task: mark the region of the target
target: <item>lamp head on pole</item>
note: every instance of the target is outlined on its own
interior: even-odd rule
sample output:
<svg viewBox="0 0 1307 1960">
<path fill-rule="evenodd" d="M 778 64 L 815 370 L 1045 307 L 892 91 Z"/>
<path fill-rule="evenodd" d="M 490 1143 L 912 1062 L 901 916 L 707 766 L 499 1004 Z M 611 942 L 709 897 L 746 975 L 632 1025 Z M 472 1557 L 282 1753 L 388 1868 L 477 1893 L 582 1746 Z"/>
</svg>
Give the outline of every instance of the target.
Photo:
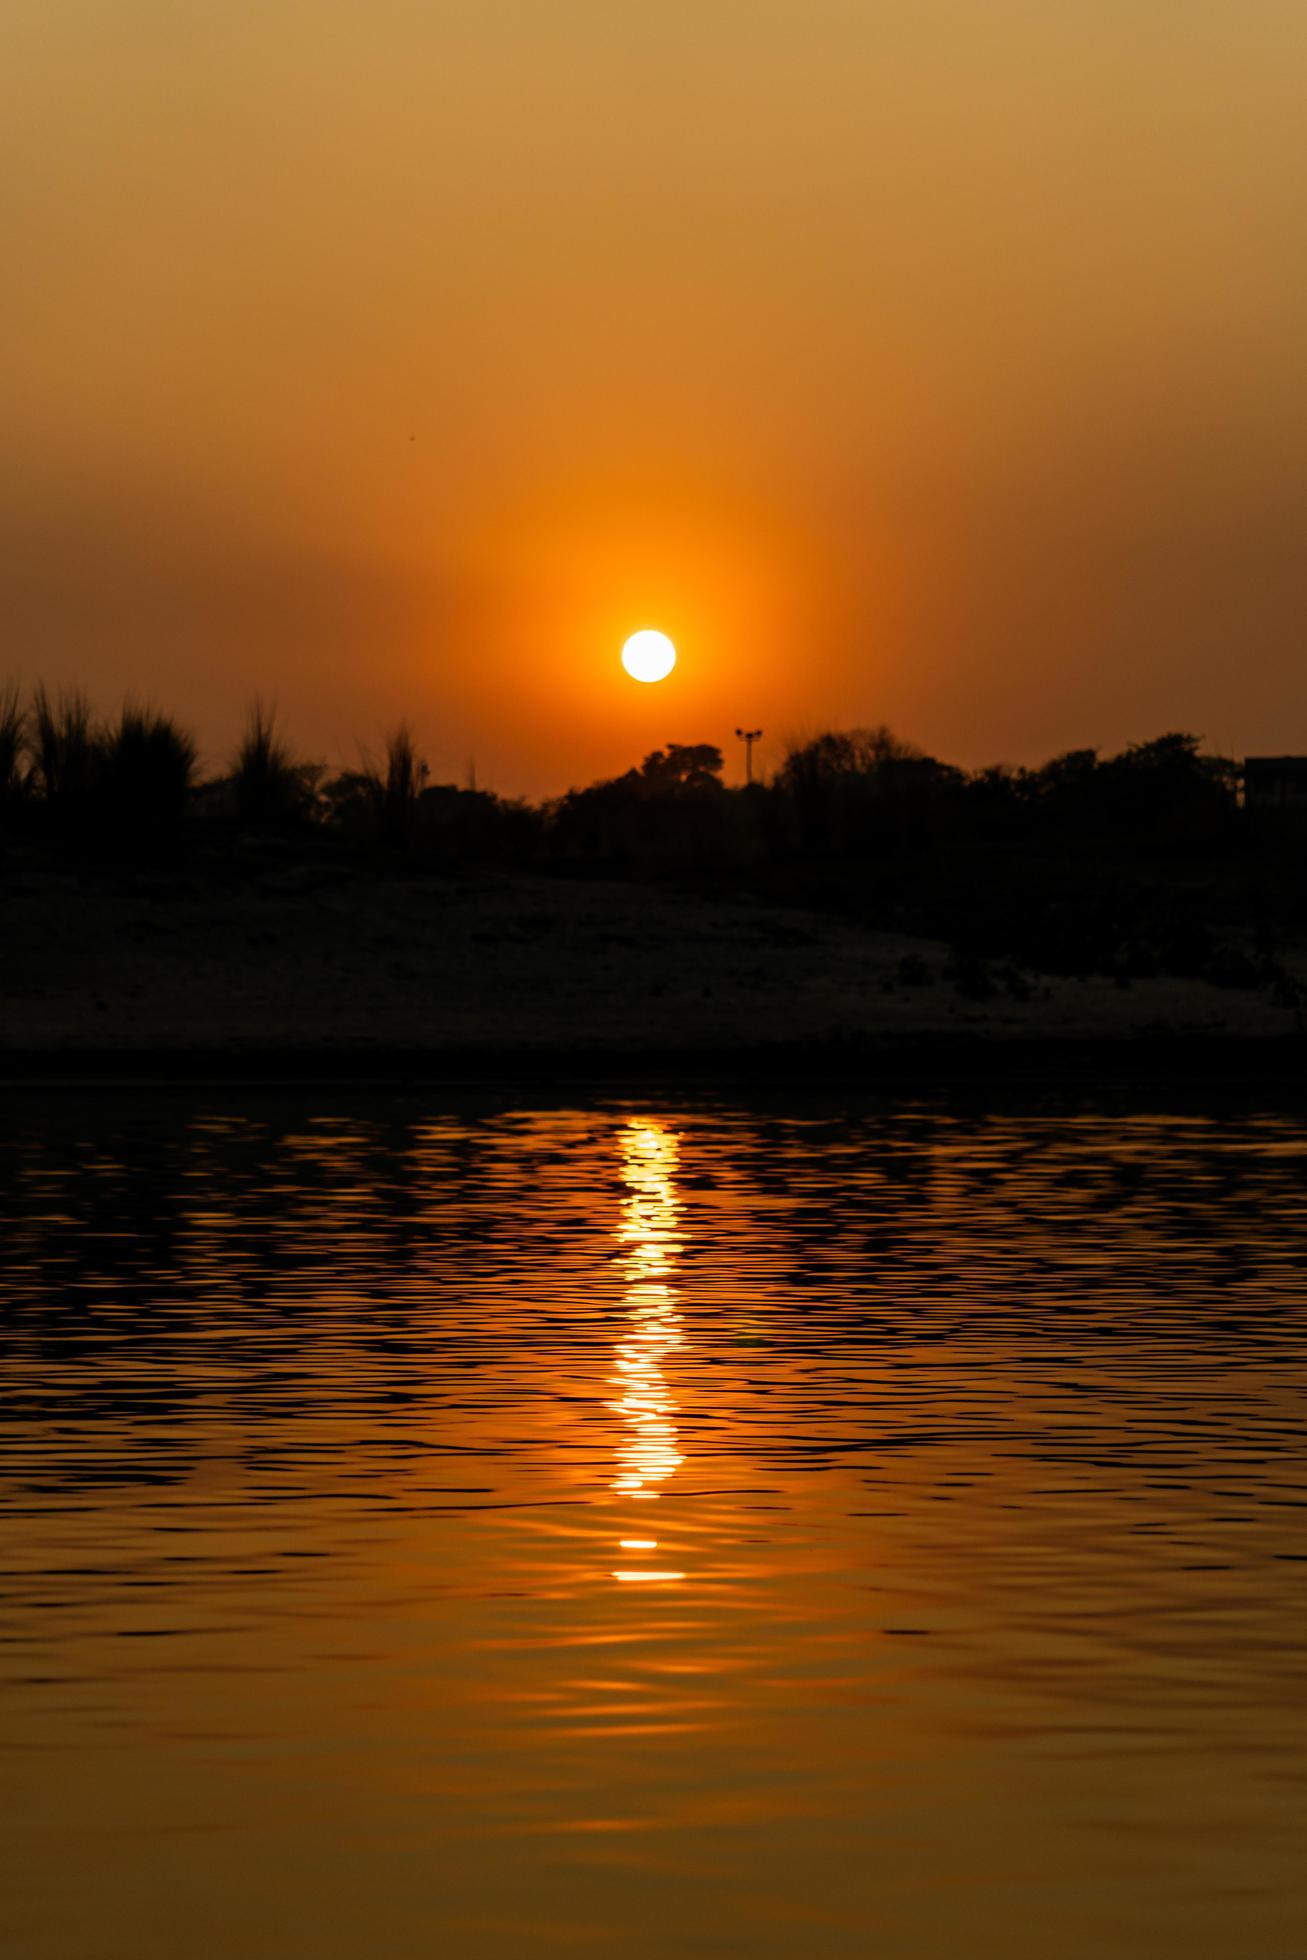
<svg viewBox="0 0 1307 1960">
<path fill-rule="evenodd" d="M 752 786 L 752 748 L 755 741 L 760 740 L 763 732 L 760 728 L 751 730 L 737 727 L 735 733 L 737 738 L 744 742 L 746 751 L 746 784 Z"/>
</svg>

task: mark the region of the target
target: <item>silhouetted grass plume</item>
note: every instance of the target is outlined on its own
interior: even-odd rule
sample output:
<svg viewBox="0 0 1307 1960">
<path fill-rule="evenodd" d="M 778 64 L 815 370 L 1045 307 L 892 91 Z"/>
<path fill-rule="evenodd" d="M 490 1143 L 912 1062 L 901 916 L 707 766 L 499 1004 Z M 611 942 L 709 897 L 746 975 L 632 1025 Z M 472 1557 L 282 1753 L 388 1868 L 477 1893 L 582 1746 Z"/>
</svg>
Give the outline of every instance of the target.
<svg viewBox="0 0 1307 1960">
<path fill-rule="evenodd" d="M 323 802 L 326 819 L 357 846 L 369 852 L 378 851 L 391 858 L 411 857 L 420 842 L 422 800 L 429 773 L 427 763 L 420 757 L 409 722 L 402 720 L 386 739 L 381 762 L 364 757 L 363 767 L 342 772 L 324 786 Z"/>
<path fill-rule="evenodd" d="M 412 730 L 407 721 L 401 721 L 386 739 L 384 773 L 375 773 L 370 777 L 379 841 L 384 848 L 399 855 L 407 855 L 413 848 L 417 826 L 420 797 L 429 775 L 427 764 L 418 755 Z"/>
<path fill-rule="evenodd" d="M 123 706 L 118 722 L 101 739 L 101 789 L 107 838 L 123 848 L 157 851 L 172 849 L 194 785 L 198 752 L 195 740 L 169 714 L 128 703 Z"/>
<path fill-rule="evenodd" d="M 68 839 L 87 826 L 102 753 L 102 741 L 93 724 L 89 702 L 81 690 L 62 691 L 53 699 L 43 684 L 34 689 L 30 728 L 30 746 L 35 780 L 55 830 Z"/>
<path fill-rule="evenodd" d="M 27 781 L 24 766 L 27 718 L 22 703 L 21 691 L 15 682 L 0 688 L 0 815 L 12 812 L 24 795 Z"/>
<path fill-rule="evenodd" d="M 296 759 L 276 728 L 276 711 L 257 700 L 251 709 L 245 733 L 236 755 L 231 781 L 235 815 L 244 829 L 276 831 L 304 822 L 312 809 L 319 771 L 316 766 Z"/>
</svg>

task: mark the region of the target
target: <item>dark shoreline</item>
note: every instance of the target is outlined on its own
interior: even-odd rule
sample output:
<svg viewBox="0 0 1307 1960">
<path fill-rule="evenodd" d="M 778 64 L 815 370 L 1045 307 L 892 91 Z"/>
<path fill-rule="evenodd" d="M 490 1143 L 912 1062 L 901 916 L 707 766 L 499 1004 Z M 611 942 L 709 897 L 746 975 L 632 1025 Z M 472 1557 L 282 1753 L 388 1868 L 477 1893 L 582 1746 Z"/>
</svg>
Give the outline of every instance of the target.
<svg viewBox="0 0 1307 1960">
<path fill-rule="evenodd" d="M 63 1049 L 0 1057 L 0 1089 L 51 1087 L 121 1088 L 196 1087 L 267 1088 L 297 1086 L 621 1089 L 787 1088 L 946 1091 L 955 1085 L 1182 1086 L 1273 1086 L 1292 1098 L 1307 1092 L 1307 1037 L 1293 1036 L 1168 1036 L 1123 1038 L 1038 1038 L 1022 1040 L 958 1037 L 752 1045 L 708 1048 L 370 1048 L 351 1051 L 333 1047 L 287 1045 L 256 1052 L 198 1046 L 175 1050 Z"/>
<path fill-rule="evenodd" d="M 1307 1082 L 1307 972 L 1280 987 L 1220 985 L 1198 976 L 1056 975 L 1001 966 L 962 967 L 947 944 L 745 897 L 727 899 L 669 889 L 502 879 L 472 889 L 394 879 L 367 885 L 250 889 L 220 898 L 200 888 L 124 895 L 102 887 L 0 889 L 5 958 L 0 980 L 0 1084 L 431 1085 L 512 1093 L 771 1091 L 946 1092 L 956 1085 L 1214 1084 L 1296 1094 Z"/>
</svg>

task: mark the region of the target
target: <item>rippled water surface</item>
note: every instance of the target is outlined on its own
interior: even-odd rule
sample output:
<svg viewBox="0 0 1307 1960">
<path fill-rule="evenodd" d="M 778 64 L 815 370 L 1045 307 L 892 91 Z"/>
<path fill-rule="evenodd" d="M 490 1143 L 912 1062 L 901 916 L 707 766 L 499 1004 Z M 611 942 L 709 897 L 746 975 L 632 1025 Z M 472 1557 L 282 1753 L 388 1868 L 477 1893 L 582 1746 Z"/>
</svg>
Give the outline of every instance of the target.
<svg viewBox="0 0 1307 1960">
<path fill-rule="evenodd" d="M 0 1952 L 17 1960 L 281 1960 L 452 1955 L 1307 1955 L 1307 1464 L 1304 1435 L 1307 1125 L 1293 1116 L 917 1106 L 794 1114 L 656 1103 L 455 1114 L 411 1101 L 320 1093 L 288 1101 L 26 1096 L 7 1105 L 0 1137 L 0 1789 Z"/>
</svg>

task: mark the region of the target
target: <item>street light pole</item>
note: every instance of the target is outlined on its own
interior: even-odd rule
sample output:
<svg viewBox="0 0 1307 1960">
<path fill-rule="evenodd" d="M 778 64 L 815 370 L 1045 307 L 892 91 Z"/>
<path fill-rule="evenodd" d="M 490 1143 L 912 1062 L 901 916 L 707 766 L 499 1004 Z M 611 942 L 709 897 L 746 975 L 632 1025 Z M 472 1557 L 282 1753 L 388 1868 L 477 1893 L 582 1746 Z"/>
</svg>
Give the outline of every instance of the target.
<svg viewBox="0 0 1307 1960">
<path fill-rule="evenodd" d="M 746 786 L 752 786 L 753 781 L 752 770 L 752 749 L 754 742 L 761 738 L 763 731 L 759 729 L 749 730 L 739 728 L 735 730 L 736 737 L 744 742 L 746 751 Z"/>
</svg>

